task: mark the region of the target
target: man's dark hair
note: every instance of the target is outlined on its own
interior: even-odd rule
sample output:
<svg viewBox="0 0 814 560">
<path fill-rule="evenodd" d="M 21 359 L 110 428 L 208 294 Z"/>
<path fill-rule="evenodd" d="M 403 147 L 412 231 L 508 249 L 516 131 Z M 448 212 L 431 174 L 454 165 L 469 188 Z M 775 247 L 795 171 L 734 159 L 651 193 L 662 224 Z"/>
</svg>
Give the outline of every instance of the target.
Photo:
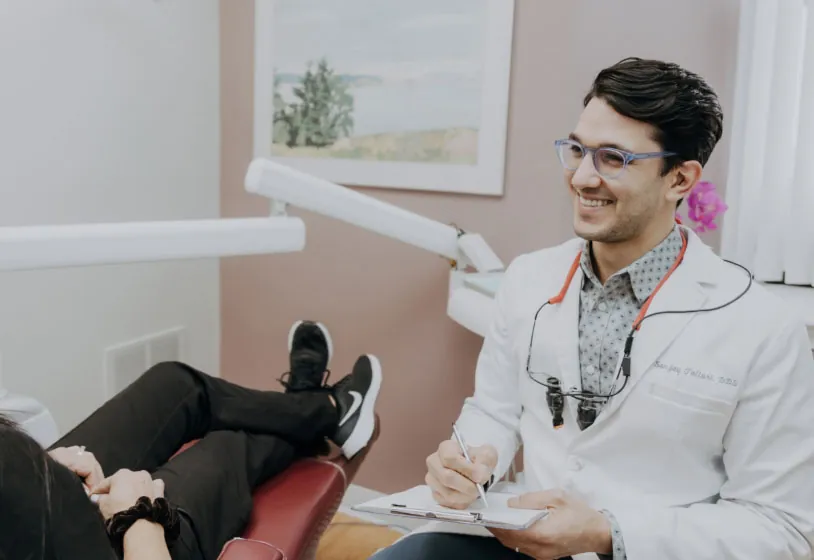
<svg viewBox="0 0 814 560">
<path fill-rule="evenodd" d="M 652 125 L 656 131 L 655 141 L 659 143 L 664 151 L 676 152 L 676 156 L 666 158 L 661 173 L 665 174 L 681 162 L 694 160 L 705 166 L 722 135 L 723 125 L 723 113 L 717 96 L 711 87 L 698 75 L 688 71 L 673 63 L 631 57 L 623 60 L 599 72 L 589 92 L 584 99 L 585 106 L 594 98 L 600 98 L 610 105 L 616 112 L 626 117 Z"/>
</svg>

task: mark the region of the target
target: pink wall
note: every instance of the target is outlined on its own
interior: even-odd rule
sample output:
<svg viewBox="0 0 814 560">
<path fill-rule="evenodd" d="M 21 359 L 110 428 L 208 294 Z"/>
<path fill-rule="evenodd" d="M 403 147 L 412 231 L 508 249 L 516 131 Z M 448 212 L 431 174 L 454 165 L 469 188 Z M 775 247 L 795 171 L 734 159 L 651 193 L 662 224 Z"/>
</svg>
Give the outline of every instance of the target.
<svg viewBox="0 0 814 560">
<path fill-rule="evenodd" d="M 482 340 L 445 316 L 448 268 L 441 258 L 345 224 L 294 209 L 292 213 L 303 217 L 307 225 L 307 248 L 300 254 L 222 260 L 222 370 L 226 378 L 255 387 L 277 388 L 276 377 L 287 368 L 286 333 L 292 321 L 299 318 L 317 318 L 331 327 L 337 350 L 333 368 L 337 379 L 347 372 L 356 356 L 369 351 L 381 357 L 385 378 L 378 409 L 383 423 L 383 434 L 355 482 L 383 491 L 395 491 L 423 481 L 425 458 L 448 433 L 464 399 L 473 389 L 473 369 Z M 367 194 L 444 222 L 453 222 L 483 235 L 506 262 L 520 253 L 559 242 L 572 235 L 569 206 L 551 141 L 569 133 L 580 111 L 580 100 L 598 69 L 630 55 L 671 59 L 706 76 L 721 97 L 728 116 L 733 92 L 738 15 L 738 0 L 685 0 L 680 3 L 637 0 L 551 2 L 540 0 L 517 1 L 505 196 L 499 198 L 363 189 Z M 222 215 L 228 217 L 266 215 L 268 201 L 244 193 L 243 178 L 252 155 L 252 127 L 253 1 L 225 0 L 221 3 L 222 77 Z M 706 178 L 722 185 L 725 178 L 728 141 L 723 141 L 707 169 Z"/>
</svg>

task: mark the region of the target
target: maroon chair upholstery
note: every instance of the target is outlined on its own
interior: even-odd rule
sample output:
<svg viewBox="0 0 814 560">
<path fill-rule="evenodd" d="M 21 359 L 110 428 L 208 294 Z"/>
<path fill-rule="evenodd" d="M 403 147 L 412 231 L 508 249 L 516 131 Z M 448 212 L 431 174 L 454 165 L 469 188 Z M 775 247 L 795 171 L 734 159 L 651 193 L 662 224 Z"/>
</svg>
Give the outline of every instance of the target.
<svg viewBox="0 0 814 560">
<path fill-rule="evenodd" d="M 285 554 L 274 546 L 264 542 L 240 539 L 234 539 L 226 544 L 219 558 L 237 559 L 244 560 L 286 560 Z"/>
<path fill-rule="evenodd" d="M 223 560 L 312 560 L 315 556 L 319 541 L 337 510 L 348 486 L 354 478 L 365 458 L 379 436 L 380 424 L 377 415 L 374 433 L 367 447 L 348 462 L 335 446 L 328 456 L 299 460 L 284 471 L 255 490 L 252 516 L 241 537 L 227 543 L 219 558 Z M 181 451 L 194 443 L 183 446 Z"/>
</svg>

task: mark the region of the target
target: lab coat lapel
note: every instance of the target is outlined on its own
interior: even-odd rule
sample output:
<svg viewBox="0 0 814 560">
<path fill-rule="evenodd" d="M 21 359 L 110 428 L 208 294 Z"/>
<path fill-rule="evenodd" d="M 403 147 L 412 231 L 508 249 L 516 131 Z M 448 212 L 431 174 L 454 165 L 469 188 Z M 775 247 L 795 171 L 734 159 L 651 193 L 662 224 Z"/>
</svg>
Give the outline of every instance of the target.
<svg viewBox="0 0 814 560">
<path fill-rule="evenodd" d="M 702 309 L 707 299 L 707 293 L 702 284 L 710 280 L 710 273 L 717 269 L 720 262 L 702 242 L 690 232 L 687 251 L 683 261 L 663 285 L 652 301 L 647 314 L 650 318 L 644 320 L 634 339 L 631 355 L 631 374 L 623 391 L 611 399 L 597 419 L 596 425 L 611 416 L 621 405 L 644 375 L 687 325 L 698 314 L 694 313 L 669 313 L 653 316 L 659 312 L 685 310 Z M 614 392 L 619 390 L 625 381 L 621 374 L 615 386 Z"/>
<path fill-rule="evenodd" d="M 560 366 L 562 389 L 570 392 L 574 389 L 581 390 L 582 388 L 579 358 L 579 340 L 578 327 L 580 295 L 584 277 L 580 267 L 575 274 L 570 284 L 563 301 L 557 305 L 557 314 L 556 323 L 558 332 L 553 333 L 557 341 L 557 347 L 558 361 Z M 573 399 L 566 398 L 566 412 L 570 417 L 570 421 L 576 422 L 575 404 Z"/>
</svg>

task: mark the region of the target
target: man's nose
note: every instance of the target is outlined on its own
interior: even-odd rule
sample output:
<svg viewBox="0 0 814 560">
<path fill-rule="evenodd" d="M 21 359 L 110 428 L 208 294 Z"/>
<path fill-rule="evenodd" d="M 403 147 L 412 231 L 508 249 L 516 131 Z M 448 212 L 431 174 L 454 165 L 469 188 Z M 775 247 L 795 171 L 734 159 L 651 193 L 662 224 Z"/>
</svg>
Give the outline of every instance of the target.
<svg viewBox="0 0 814 560">
<path fill-rule="evenodd" d="M 594 188 L 599 187 L 601 183 L 601 179 L 594 165 L 592 155 L 586 153 L 577 169 L 575 170 L 571 180 L 572 186 L 577 190 L 584 188 Z"/>
</svg>

